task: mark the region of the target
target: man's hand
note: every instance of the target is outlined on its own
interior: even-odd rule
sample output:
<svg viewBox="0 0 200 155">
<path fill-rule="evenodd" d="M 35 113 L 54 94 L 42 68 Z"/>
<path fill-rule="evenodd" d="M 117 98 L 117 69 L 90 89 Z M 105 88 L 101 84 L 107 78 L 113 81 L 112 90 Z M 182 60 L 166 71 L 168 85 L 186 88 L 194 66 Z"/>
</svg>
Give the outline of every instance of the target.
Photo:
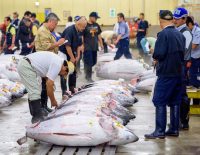
<svg viewBox="0 0 200 155">
<path fill-rule="evenodd" d="M 76 62 L 77 64 L 80 58 L 80 56 L 77 56 L 76 58 Z"/>
<path fill-rule="evenodd" d="M 52 102 L 51 103 L 51 107 L 58 107 L 57 101 L 56 100 Z"/>
<path fill-rule="evenodd" d="M 78 50 L 82 53 L 84 53 L 84 45 L 83 44 L 77 48 L 80 48 Z"/>
<path fill-rule="evenodd" d="M 156 65 L 157 65 L 158 61 L 157 60 L 153 60 L 153 64 Z"/>
<path fill-rule="evenodd" d="M 76 60 L 73 56 L 70 60 L 71 62 L 75 64 L 76 62 Z"/>
<path fill-rule="evenodd" d="M 7 49 L 11 50 L 16 46 L 13 44 Z"/>
</svg>

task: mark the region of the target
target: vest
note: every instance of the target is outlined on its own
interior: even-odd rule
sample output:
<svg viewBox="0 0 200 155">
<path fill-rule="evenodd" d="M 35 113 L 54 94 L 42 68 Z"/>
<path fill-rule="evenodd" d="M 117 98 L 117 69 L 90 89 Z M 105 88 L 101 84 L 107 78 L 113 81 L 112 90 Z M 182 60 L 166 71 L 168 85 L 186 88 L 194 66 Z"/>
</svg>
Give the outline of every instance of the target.
<svg viewBox="0 0 200 155">
<path fill-rule="evenodd" d="M 15 27 L 13 25 L 9 25 L 11 26 L 9 27 L 7 32 L 6 33 L 6 42 L 7 46 L 10 46 L 12 43 L 12 35 L 10 31 L 12 27 L 13 28 Z"/>
<path fill-rule="evenodd" d="M 190 60 L 191 58 L 192 45 L 192 41 L 191 41 L 189 46 L 187 50 L 187 47 L 184 54 L 184 60 Z M 190 32 L 190 33 L 192 37 L 192 34 L 190 30 L 186 27 L 184 27 L 184 28 L 179 31 L 182 33 L 182 34 L 187 31 Z M 186 39 L 187 39 L 187 38 L 186 37 Z"/>
</svg>

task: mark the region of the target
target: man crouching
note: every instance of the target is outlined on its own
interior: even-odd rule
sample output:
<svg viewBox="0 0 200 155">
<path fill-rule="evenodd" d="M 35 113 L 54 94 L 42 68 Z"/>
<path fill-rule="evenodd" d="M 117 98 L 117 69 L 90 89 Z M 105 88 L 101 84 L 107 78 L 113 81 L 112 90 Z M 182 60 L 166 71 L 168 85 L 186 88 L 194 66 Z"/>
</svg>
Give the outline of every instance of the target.
<svg viewBox="0 0 200 155">
<path fill-rule="evenodd" d="M 35 123 L 44 119 L 44 118 L 48 113 L 42 108 L 41 103 L 41 85 L 38 80 L 40 78 L 46 78 L 47 80 L 46 85 L 47 83 L 47 93 L 50 99 L 52 108 L 53 107 L 57 107 L 58 105 L 54 95 L 54 82 L 56 78 L 58 75 L 67 76 L 67 74 L 70 74 L 74 72 L 74 66 L 72 63 L 61 58 L 57 55 L 53 53 L 47 52 L 37 52 L 27 56 L 20 60 L 20 61 L 17 68 L 18 68 L 18 72 L 21 78 L 22 83 L 24 84 L 28 92 L 28 99 L 30 112 L 32 116 L 32 123 Z"/>
</svg>

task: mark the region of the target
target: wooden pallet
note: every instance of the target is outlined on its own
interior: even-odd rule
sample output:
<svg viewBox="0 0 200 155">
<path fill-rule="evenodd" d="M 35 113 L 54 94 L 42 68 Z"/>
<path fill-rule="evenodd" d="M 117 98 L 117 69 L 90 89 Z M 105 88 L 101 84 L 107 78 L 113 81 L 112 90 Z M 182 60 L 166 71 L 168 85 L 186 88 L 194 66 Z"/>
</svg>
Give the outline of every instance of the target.
<svg viewBox="0 0 200 155">
<path fill-rule="evenodd" d="M 39 147 L 38 151 L 34 154 L 37 155 L 115 155 L 116 151 L 116 146 L 98 145 L 100 146 L 90 147 L 67 147 L 51 145 L 45 144 L 41 144 Z"/>
</svg>

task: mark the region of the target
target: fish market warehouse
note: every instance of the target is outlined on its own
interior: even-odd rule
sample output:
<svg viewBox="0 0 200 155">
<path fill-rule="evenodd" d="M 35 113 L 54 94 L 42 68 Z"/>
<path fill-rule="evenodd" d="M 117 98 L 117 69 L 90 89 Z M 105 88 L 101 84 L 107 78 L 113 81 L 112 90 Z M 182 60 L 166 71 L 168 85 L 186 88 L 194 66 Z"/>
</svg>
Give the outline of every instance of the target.
<svg viewBox="0 0 200 155">
<path fill-rule="evenodd" d="M 196 155 L 200 154 L 200 44 L 200 0 L 194 0 L 60 0 L 0 0 L 0 142 L 0 155 L 142 155 Z"/>
</svg>

